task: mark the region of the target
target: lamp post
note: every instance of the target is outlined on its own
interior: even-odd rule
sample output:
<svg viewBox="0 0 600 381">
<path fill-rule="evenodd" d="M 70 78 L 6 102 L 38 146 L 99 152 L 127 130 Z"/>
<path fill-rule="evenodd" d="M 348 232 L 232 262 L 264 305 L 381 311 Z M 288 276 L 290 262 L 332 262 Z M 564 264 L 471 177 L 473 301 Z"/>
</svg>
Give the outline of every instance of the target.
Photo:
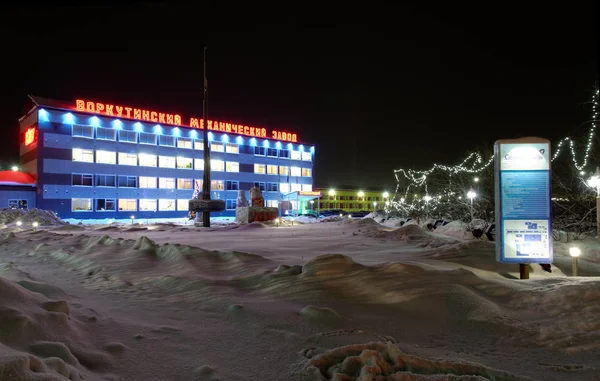
<svg viewBox="0 0 600 381">
<path fill-rule="evenodd" d="M 587 185 L 596 189 L 596 205 L 597 225 L 597 238 L 600 239 L 600 168 L 597 166 L 595 173 L 587 181 Z"/>
<path fill-rule="evenodd" d="M 376 211 L 377 204 L 376 200 L 375 202 L 373 202 L 374 211 Z"/>
<path fill-rule="evenodd" d="M 573 276 L 577 276 L 578 270 L 578 258 L 581 254 L 581 250 L 577 247 L 572 247 L 568 250 L 573 259 L 573 266 L 572 268 Z"/>
<path fill-rule="evenodd" d="M 473 202 L 474 198 L 478 195 L 473 191 L 469 191 L 467 194 L 467 196 L 470 200 L 470 208 L 471 220 L 472 222 L 474 217 L 473 206 Z"/>
</svg>

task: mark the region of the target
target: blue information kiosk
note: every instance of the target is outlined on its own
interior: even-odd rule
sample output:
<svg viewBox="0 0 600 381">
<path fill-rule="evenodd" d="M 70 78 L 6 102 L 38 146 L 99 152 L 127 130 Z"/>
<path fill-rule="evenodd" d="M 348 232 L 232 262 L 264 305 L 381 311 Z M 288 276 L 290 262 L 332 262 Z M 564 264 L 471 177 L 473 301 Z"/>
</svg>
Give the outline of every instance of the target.
<svg viewBox="0 0 600 381">
<path fill-rule="evenodd" d="M 552 263 L 553 257 L 551 221 L 550 142 L 544 138 L 529 137 L 525 138 L 497 141 L 494 146 L 495 160 L 496 249 L 496 258 L 499 262 L 520 264 L 520 279 L 529 279 L 529 263 Z"/>
</svg>

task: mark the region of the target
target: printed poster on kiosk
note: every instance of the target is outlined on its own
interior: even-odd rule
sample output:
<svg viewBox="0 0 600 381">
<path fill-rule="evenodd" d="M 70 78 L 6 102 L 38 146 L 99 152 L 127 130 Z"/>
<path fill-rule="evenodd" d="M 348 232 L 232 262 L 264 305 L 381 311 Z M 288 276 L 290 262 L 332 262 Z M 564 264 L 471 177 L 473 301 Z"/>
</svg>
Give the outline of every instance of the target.
<svg viewBox="0 0 600 381">
<path fill-rule="evenodd" d="M 550 143 L 548 140 L 540 138 L 523 138 L 511 140 L 498 140 L 495 145 L 496 226 L 496 260 L 505 263 L 551 263 L 553 258 L 551 223 Z"/>
</svg>

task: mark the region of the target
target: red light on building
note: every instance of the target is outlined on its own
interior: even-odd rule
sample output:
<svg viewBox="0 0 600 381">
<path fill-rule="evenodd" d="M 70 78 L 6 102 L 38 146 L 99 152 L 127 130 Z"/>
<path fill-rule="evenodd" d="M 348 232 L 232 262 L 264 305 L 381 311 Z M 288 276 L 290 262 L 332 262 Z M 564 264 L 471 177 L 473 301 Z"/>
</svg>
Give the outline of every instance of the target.
<svg viewBox="0 0 600 381">
<path fill-rule="evenodd" d="M 25 132 L 24 142 L 25 146 L 29 146 L 33 144 L 37 141 L 37 129 L 34 127 L 29 127 Z"/>
</svg>

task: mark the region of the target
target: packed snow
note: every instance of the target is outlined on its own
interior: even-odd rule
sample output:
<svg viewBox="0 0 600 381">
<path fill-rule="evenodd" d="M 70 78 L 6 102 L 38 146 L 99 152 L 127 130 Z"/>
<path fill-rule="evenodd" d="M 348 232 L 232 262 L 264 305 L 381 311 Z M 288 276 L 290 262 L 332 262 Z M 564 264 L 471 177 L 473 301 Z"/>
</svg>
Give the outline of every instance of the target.
<svg viewBox="0 0 600 381">
<path fill-rule="evenodd" d="M 186 220 L 126 221 L 62 221 L 41 210 L 28 217 L 26 212 L 1 212 L 0 249 L 0 381 L 67 380 L 135 381 L 140 380 L 369 380 L 386 381 L 409 380 L 600 380 L 600 244 L 594 239 L 555 243 L 555 259 L 550 273 L 538 265 L 530 265 L 530 280 L 519 280 L 519 266 L 496 263 L 494 242 L 473 237 L 465 223 L 451 222 L 432 230 L 415 222 L 396 219 L 338 217 L 284 219 L 276 223 L 237 224 L 224 219 L 214 220 L 212 228 L 201 228 Z M 578 277 L 573 277 L 569 248 L 575 244 L 582 248 Z"/>
</svg>

